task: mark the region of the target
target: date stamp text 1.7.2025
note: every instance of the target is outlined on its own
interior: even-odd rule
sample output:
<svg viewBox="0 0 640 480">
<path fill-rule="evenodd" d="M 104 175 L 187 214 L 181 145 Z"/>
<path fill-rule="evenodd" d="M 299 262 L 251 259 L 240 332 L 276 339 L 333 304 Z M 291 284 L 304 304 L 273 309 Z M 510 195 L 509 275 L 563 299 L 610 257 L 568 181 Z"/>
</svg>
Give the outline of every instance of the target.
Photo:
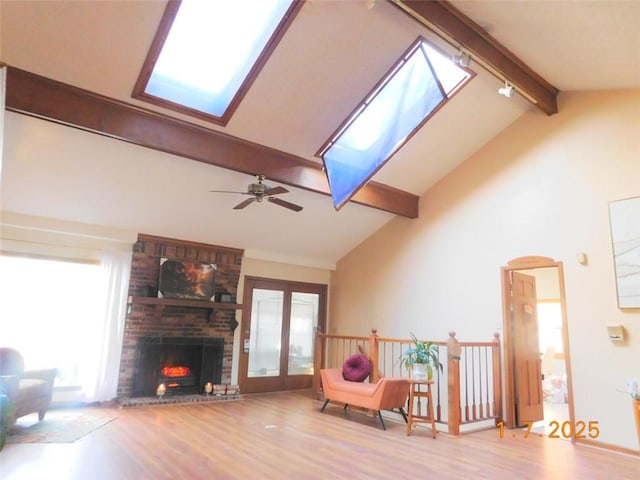
<svg viewBox="0 0 640 480">
<path fill-rule="evenodd" d="M 586 422 L 582 420 L 574 422 L 567 421 L 561 422 L 554 420 L 549 422 L 548 427 L 551 429 L 545 433 L 538 433 L 532 432 L 534 422 L 525 421 L 526 429 L 523 434 L 516 435 L 515 430 L 511 435 L 512 439 L 518 437 L 527 439 L 533 436 L 553 438 L 574 438 L 579 439 L 583 438 L 598 439 L 600 432 L 598 425 L 599 421 L 590 421 Z M 500 438 L 505 438 L 504 422 L 500 421 L 496 425 L 499 431 Z"/>
</svg>

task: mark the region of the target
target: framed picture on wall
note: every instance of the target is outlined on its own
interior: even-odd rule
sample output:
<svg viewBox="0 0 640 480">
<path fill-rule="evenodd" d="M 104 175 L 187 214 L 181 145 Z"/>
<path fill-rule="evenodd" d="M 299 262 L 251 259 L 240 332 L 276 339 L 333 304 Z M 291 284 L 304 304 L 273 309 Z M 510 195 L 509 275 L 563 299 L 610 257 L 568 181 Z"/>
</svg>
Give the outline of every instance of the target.
<svg viewBox="0 0 640 480">
<path fill-rule="evenodd" d="M 609 202 L 610 225 L 613 248 L 618 304 L 618 308 L 640 308 L 640 196 L 626 199 Z"/>
<path fill-rule="evenodd" d="M 197 263 L 165 258 L 161 258 L 160 263 L 160 272 L 158 294 L 158 298 L 175 298 L 205 300 L 213 300 L 215 292 L 215 272 L 217 268 L 216 264 L 204 263 Z"/>
</svg>

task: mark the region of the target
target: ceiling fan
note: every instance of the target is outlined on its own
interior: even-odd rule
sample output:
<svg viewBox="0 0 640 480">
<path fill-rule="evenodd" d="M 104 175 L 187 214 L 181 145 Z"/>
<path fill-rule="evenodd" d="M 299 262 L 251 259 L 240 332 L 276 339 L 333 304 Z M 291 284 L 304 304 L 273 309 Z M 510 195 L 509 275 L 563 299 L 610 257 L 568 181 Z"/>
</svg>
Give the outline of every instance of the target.
<svg viewBox="0 0 640 480">
<path fill-rule="evenodd" d="M 286 193 L 289 191 L 282 186 L 270 187 L 264 183 L 265 175 L 261 174 L 256 175 L 257 183 L 252 183 L 247 186 L 247 192 L 219 190 L 212 190 L 209 192 L 218 193 L 233 193 L 247 195 L 249 195 L 253 198 L 249 198 L 243 201 L 234 207 L 234 209 L 242 209 L 254 202 L 261 202 L 265 199 L 270 202 L 297 212 L 301 211 L 304 207 L 280 199 L 274 196 Z"/>
</svg>

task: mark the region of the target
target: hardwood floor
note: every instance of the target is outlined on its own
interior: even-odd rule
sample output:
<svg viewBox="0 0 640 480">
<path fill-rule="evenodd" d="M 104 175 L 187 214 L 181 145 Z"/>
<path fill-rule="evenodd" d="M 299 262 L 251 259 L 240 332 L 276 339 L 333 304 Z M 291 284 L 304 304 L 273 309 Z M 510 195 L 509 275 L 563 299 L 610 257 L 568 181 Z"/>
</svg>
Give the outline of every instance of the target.
<svg viewBox="0 0 640 480">
<path fill-rule="evenodd" d="M 497 428 L 455 438 L 440 433 L 434 441 L 428 428 L 419 427 L 408 437 L 404 423 L 387 420 L 387 431 L 382 430 L 377 419 L 356 411 L 345 413 L 338 405 L 329 405 L 324 413 L 320 413 L 321 402 L 312 400 L 306 392 L 243 396 L 237 401 L 165 406 L 112 409 L 117 419 L 71 444 L 8 444 L 0 454 L 0 479 L 122 480 L 127 479 L 350 479 L 413 478 L 464 479 L 639 479 L 640 458 L 618 454 L 545 437 L 513 438 L 509 429 L 500 440 Z"/>
</svg>

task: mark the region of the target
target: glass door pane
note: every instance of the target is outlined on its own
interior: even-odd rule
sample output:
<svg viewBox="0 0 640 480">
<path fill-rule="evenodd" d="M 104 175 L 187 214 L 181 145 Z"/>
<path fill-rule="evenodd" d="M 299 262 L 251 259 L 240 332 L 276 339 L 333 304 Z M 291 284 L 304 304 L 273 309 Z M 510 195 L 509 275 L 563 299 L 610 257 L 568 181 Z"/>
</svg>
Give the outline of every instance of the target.
<svg viewBox="0 0 640 480">
<path fill-rule="evenodd" d="M 254 288 L 253 293 L 251 316 L 249 355 L 247 376 L 251 378 L 262 377 L 276 377 L 280 375 L 280 357 L 281 347 L 284 295 L 283 291 Z"/>
<path fill-rule="evenodd" d="M 238 366 L 240 388 L 246 393 L 310 389 L 313 380 L 314 340 L 316 331 L 324 328 L 326 312 L 326 285 L 253 277 L 245 277 L 245 289 L 243 299 L 243 326 L 240 337 L 242 344 Z"/>
<path fill-rule="evenodd" d="M 291 307 L 289 331 L 289 345 L 288 374 L 292 375 L 313 374 L 313 361 L 314 333 L 318 324 L 319 300 L 319 294 L 311 293 L 292 292 L 291 299 Z"/>
</svg>

